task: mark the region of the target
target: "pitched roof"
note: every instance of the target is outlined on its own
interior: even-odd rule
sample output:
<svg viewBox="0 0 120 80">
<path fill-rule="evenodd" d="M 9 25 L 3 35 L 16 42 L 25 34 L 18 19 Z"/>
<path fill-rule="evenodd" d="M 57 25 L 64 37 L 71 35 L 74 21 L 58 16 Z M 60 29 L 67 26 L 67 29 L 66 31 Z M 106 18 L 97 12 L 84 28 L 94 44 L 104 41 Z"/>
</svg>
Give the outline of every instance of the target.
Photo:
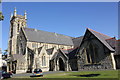
<svg viewBox="0 0 120 80">
<path fill-rule="evenodd" d="M 64 55 L 67 55 L 69 59 L 76 59 L 77 57 L 76 53 L 77 54 L 78 47 L 76 48 L 69 49 L 67 50 L 61 49 L 62 52 L 66 54 Z"/>
<path fill-rule="evenodd" d="M 68 57 L 63 49 L 59 49 L 60 52 L 63 53 L 63 54 L 67 59 Z"/>
<path fill-rule="evenodd" d="M 68 54 L 77 48 L 72 48 L 70 49 L 59 49 L 63 51 L 62 52 L 66 53 L 64 54 Z"/>
<path fill-rule="evenodd" d="M 79 37 L 71 39 L 73 40 L 74 47 L 79 47 L 82 41 L 83 37 L 84 36 L 81 36 Z"/>
<path fill-rule="evenodd" d="M 77 59 L 77 55 L 78 47 L 74 49 L 70 52 L 69 53 L 68 55 L 69 59 Z"/>
<path fill-rule="evenodd" d="M 106 40 L 106 39 L 110 39 L 111 37 L 108 36 L 101 33 L 95 31 L 91 29 L 87 28 L 87 30 L 88 30 L 100 40 L 109 50 L 114 51 L 115 51 L 108 43 Z"/>
<path fill-rule="evenodd" d="M 114 36 L 113 38 L 107 39 L 106 40 L 112 48 L 115 48 L 116 42 L 116 40 Z"/>
<path fill-rule="evenodd" d="M 63 53 L 68 54 L 69 53 L 68 50 L 61 49 L 61 50 Z"/>
<path fill-rule="evenodd" d="M 55 59 L 57 57 L 58 53 L 56 53 L 52 56 L 51 60 Z"/>
<path fill-rule="evenodd" d="M 66 50 L 60 49 L 59 48 L 58 52 L 53 55 L 51 59 L 52 60 L 58 57 L 61 52 L 68 60 L 68 57 L 64 51 Z"/>
<path fill-rule="evenodd" d="M 56 44 L 60 44 L 63 45 L 61 44 L 68 45 L 73 45 L 73 43 L 71 37 L 60 34 L 49 32 L 44 31 L 35 29 L 27 28 L 23 28 L 25 32 L 25 34 L 28 40 L 30 41 L 37 42 L 50 43 Z"/>
</svg>

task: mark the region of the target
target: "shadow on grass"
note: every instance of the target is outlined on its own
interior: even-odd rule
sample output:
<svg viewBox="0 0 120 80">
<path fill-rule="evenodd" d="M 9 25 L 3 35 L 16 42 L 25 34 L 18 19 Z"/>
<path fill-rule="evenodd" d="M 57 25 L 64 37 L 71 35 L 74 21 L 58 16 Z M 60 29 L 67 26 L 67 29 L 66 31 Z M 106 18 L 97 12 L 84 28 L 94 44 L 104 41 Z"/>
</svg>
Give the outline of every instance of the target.
<svg viewBox="0 0 120 80">
<path fill-rule="evenodd" d="M 70 75 L 72 76 L 83 77 L 95 77 L 101 75 L 99 74 L 86 74 L 84 75 Z"/>
<path fill-rule="evenodd" d="M 3 79 L 6 80 L 120 80 L 117 78 L 90 78 L 92 79 L 88 78 L 12 78 L 8 79 Z"/>
</svg>

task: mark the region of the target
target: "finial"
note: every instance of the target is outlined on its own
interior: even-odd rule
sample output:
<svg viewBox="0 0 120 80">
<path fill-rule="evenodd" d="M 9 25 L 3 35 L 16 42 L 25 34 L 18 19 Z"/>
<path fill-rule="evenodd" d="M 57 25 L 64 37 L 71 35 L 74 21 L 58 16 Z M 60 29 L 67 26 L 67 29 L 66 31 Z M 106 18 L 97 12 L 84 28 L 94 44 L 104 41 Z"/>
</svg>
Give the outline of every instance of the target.
<svg viewBox="0 0 120 80">
<path fill-rule="evenodd" d="M 16 11 L 16 7 L 15 6 L 14 11 Z"/>
<path fill-rule="evenodd" d="M 26 21 L 27 19 L 27 14 L 25 10 L 24 14 Z"/>
<path fill-rule="evenodd" d="M 17 11 L 15 6 L 14 11 L 14 16 L 17 16 Z"/>
<path fill-rule="evenodd" d="M 25 9 L 24 14 L 27 14 Z"/>
</svg>

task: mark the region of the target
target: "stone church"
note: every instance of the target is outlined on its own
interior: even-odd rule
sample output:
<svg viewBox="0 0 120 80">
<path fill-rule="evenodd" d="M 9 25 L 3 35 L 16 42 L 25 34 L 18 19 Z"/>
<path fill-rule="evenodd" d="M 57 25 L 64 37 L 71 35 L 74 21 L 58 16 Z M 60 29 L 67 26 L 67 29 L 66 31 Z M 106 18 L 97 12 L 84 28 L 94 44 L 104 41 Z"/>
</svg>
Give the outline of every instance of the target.
<svg viewBox="0 0 120 80">
<path fill-rule="evenodd" d="M 24 16 L 20 15 L 18 15 L 16 10 L 15 8 L 13 16 L 12 14 L 11 16 L 10 23 L 10 35 L 8 43 L 10 43 L 8 45 L 9 59 L 7 68 L 8 66 L 8 71 L 14 71 L 15 73 L 19 73 L 32 72 L 35 68 L 39 68 L 43 70 L 44 71 L 74 71 L 88 69 L 86 70 L 95 69 L 113 69 L 120 68 L 120 62 L 119 46 L 116 46 L 119 42 L 120 41 L 110 37 L 92 30 L 88 28 L 86 31 L 85 35 L 80 37 L 75 38 L 73 37 L 67 36 L 60 34 L 33 29 L 27 27 L 27 14 L 25 11 Z"/>
</svg>

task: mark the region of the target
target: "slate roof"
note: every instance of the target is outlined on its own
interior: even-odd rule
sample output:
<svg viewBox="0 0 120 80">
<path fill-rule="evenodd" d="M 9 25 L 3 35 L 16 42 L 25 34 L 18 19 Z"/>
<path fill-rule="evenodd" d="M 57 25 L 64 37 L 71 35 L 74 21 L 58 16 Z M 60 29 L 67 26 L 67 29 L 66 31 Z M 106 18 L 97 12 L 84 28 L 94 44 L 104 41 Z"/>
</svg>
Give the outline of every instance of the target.
<svg viewBox="0 0 120 80">
<path fill-rule="evenodd" d="M 55 53 L 51 59 L 52 60 L 58 57 L 56 56 L 60 53 L 61 53 L 67 58 L 69 57 L 67 56 L 68 52 L 67 53 L 67 55 L 65 51 L 66 51 L 68 50 L 59 49 L 57 53 Z"/>
<path fill-rule="evenodd" d="M 69 53 L 68 55 L 69 59 L 77 59 L 77 55 L 78 47 L 74 49 L 70 52 Z"/>
<path fill-rule="evenodd" d="M 79 47 L 82 41 L 83 37 L 84 36 L 81 36 L 79 37 L 71 39 L 73 40 L 74 47 Z"/>
<path fill-rule="evenodd" d="M 111 47 L 115 49 L 116 44 L 116 40 L 114 36 L 113 38 L 107 39 L 106 40 L 109 44 Z"/>
<path fill-rule="evenodd" d="M 101 33 L 100 33 L 88 28 L 87 30 L 88 30 L 100 40 L 110 51 L 115 51 L 109 44 L 106 40 L 112 38 L 108 36 Z"/>
<path fill-rule="evenodd" d="M 77 48 L 67 49 L 68 50 L 61 49 L 61 51 L 67 55 L 69 59 L 76 59 L 77 57 L 76 53 L 77 55 L 78 46 Z"/>
<path fill-rule="evenodd" d="M 51 48 L 46 50 L 49 56 L 50 55 L 51 55 L 54 49 L 55 48 Z"/>
<path fill-rule="evenodd" d="M 72 48 L 70 49 L 61 49 L 63 53 L 64 52 L 66 54 L 68 54 L 74 50 L 75 49 L 77 48 Z"/>
<path fill-rule="evenodd" d="M 30 41 L 37 42 L 50 43 L 56 44 L 60 44 L 63 45 L 61 44 L 66 45 L 73 45 L 73 43 L 71 37 L 60 34 L 49 32 L 44 31 L 35 29 L 27 28 L 23 28 L 25 32 L 25 34 L 28 40 Z"/>
<path fill-rule="evenodd" d="M 68 50 L 61 49 L 61 50 L 63 53 L 68 54 L 69 53 Z"/>
<path fill-rule="evenodd" d="M 63 49 L 59 49 L 59 52 L 63 53 L 64 56 L 68 58 L 68 57 L 64 51 Z M 69 53 L 69 52 L 68 51 L 68 53 Z"/>
</svg>

